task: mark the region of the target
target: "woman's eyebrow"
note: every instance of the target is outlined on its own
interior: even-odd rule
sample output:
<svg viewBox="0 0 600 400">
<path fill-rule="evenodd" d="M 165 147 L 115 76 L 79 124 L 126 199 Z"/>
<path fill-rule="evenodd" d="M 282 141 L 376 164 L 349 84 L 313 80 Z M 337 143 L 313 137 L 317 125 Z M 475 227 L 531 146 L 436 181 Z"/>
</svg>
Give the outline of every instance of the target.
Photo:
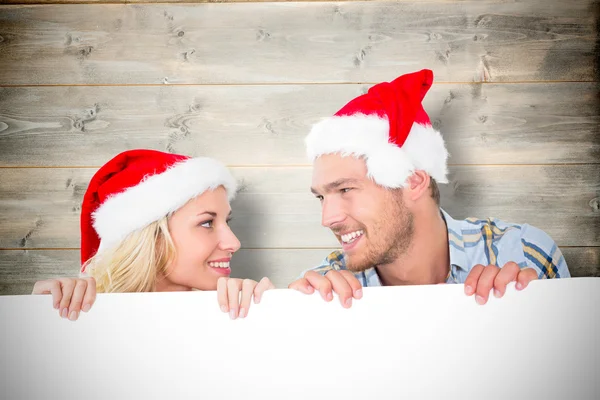
<svg viewBox="0 0 600 400">
<path fill-rule="evenodd" d="M 212 211 L 204 211 L 197 214 L 195 215 L 198 216 L 199 216 L 207 214 L 211 216 L 216 218 L 217 217 L 217 213 Z M 230 218 L 232 215 L 232 211 L 230 211 L 227 217 Z"/>
<path fill-rule="evenodd" d="M 197 214 L 196 215 L 196 216 L 200 216 L 206 214 L 208 214 L 214 217 L 218 216 L 216 215 L 218 214 L 212 211 L 204 211 L 202 212 L 201 212 Z"/>
</svg>

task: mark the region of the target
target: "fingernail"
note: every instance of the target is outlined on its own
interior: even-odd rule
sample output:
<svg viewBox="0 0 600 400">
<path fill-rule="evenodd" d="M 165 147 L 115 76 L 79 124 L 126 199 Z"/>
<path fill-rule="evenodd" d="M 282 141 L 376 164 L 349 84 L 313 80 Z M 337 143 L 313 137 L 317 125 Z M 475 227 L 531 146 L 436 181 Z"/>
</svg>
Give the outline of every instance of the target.
<svg viewBox="0 0 600 400">
<path fill-rule="evenodd" d="M 255 304 L 259 304 L 261 299 L 260 296 L 254 296 L 254 302 Z"/>
<path fill-rule="evenodd" d="M 69 316 L 69 320 L 74 321 L 76 320 L 78 316 L 78 312 L 76 311 L 72 311 Z"/>
<path fill-rule="evenodd" d="M 87 305 L 84 305 L 82 310 L 85 312 L 88 312 L 90 310 L 91 306 L 89 304 L 85 304 Z"/>
<path fill-rule="evenodd" d="M 67 308 L 63 308 L 63 309 L 61 313 L 61 317 L 63 318 L 67 318 L 68 313 L 68 309 Z"/>
<path fill-rule="evenodd" d="M 53 305 L 54 309 L 57 309 L 58 311 L 59 307 L 59 303 L 57 303 Z"/>
<path fill-rule="evenodd" d="M 229 313 L 230 319 L 234 320 L 236 319 L 235 310 L 233 309 L 231 309 Z"/>
<path fill-rule="evenodd" d="M 470 286 L 465 286 L 465 292 L 468 296 L 469 295 L 473 294 L 473 288 Z"/>
<path fill-rule="evenodd" d="M 346 307 L 351 307 L 352 303 L 352 298 L 348 298 L 345 303 Z"/>
<path fill-rule="evenodd" d="M 502 297 L 502 295 L 500 291 L 496 289 L 494 289 L 494 293 L 493 291 L 495 297 L 498 298 Z"/>
<path fill-rule="evenodd" d="M 476 302 L 480 305 L 486 304 L 485 303 L 485 301 L 483 297 L 478 295 L 476 297 Z"/>
<path fill-rule="evenodd" d="M 515 286 L 517 290 L 521 290 L 523 289 L 523 285 L 519 282 L 517 282 Z"/>
<path fill-rule="evenodd" d="M 333 298 L 333 296 L 331 292 L 327 294 L 326 297 L 327 301 L 331 301 Z"/>
<path fill-rule="evenodd" d="M 355 298 L 359 299 L 362 298 L 362 291 L 363 290 L 359 289 L 355 291 Z"/>
<path fill-rule="evenodd" d="M 241 308 L 239 313 L 239 317 L 242 318 L 244 318 L 246 315 L 245 309 L 243 308 Z"/>
<path fill-rule="evenodd" d="M 226 313 L 228 311 L 226 306 L 225 305 L 221 305 L 220 309 L 221 309 L 222 312 Z"/>
<path fill-rule="evenodd" d="M 313 293 L 314 291 L 313 287 L 309 285 L 308 287 L 307 285 L 307 292 L 309 293 Z"/>
</svg>

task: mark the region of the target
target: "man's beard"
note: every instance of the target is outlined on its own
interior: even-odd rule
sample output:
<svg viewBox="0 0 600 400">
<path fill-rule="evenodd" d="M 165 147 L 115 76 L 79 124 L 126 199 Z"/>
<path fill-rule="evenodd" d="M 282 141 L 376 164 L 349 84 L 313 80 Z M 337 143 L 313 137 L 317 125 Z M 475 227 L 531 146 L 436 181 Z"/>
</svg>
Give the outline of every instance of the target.
<svg viewBox="0 0 600 400">
<path fill-rule="evenodd" d="M 360 272 L 375 266 L 389 264 L 396 260 L 407 251 L 411 243 L 414 232 L 414 226 L 413 215 L 404 205 L 401 193 L 390 193 L 393 200 L 387 202 L 388 206 L 383 209 L 380 217 L 369 230 L 365 229 L 366 249 L 351 255 L 346 254 L 346 265 L 349 270 L 353 272 Z"/>
</svg>

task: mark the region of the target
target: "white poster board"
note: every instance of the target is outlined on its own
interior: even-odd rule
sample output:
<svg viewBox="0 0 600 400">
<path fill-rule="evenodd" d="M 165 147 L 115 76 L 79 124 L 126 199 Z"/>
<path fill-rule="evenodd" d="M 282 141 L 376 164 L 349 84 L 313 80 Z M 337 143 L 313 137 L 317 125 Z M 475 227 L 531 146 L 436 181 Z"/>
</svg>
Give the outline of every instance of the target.
<svg viewBox="0 0 600 400">
<path fill-rule="evenodd" d="M 355 301 L 351 309 L 342 309 L 337 298 L 326 304 L 318 294 L 309 296 L 283 289 L 266 292 L 260 305 L 252 305 L 248 318 L 232 321 L 218 309 L 215 292 L 129 294 L 99 295 L 93 309 L 74 322 L 59 318 L 49 296 L 0 296 L 0 397 L 4 399 L 245 399 L 398 399 L 403 398 L 462 399 L 600 399 L 600 278 L 574 278 L 534 282 L 522 293 L 510 287 L 503 299 L 492 298 L 484 307 L 463 294 L 463 285 L 445 285 L 381 288 L 365 288 L 363 300 Z"/>
</svg>

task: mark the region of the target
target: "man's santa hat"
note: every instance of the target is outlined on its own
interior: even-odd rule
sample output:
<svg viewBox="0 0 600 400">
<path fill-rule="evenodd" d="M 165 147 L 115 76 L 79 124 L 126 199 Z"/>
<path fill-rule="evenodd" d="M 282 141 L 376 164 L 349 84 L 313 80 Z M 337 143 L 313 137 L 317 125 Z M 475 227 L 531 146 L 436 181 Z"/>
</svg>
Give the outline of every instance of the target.
<svg viewBox="0 0 600 400">
<path fill-rule="evenodd" d="M 209 190 L 224 186 L 230 201 L 234 198 L 237 187 L 236 181 L 225 166 L 213 159 L 200 157 L 196 158 L 150 150 L 129 150 L 118 155 L 101 167 L 92 178 L 83 199 L 81 217 L 81 261 L 82 265 L 99 251 L 117 245 L 129 234 L 146 226 L 179 209 L 190 200 Z"/>
<path fill-rule="evenodd" d="M 423 170 L 439 183 L 447 183 L 447 163 L 448 154 L 441 134 L 432 127 L 430 120 L 421 103 L 433 82 L 433 73 L 429 69 L 403 75 L 391 82 L 380 83 L 369 89 L 367 93 L 352 100 L 334 115 L 323 120 L 314 125 L 306 139 L 307 153 L 312 162 L 321 155 L 337 153 L 346 156 L 364 157 L 369 177 L 382 186 L 390 188 L 399 188 L 404 186 L 408 177 L 416 170 Z"/>
</svg>

